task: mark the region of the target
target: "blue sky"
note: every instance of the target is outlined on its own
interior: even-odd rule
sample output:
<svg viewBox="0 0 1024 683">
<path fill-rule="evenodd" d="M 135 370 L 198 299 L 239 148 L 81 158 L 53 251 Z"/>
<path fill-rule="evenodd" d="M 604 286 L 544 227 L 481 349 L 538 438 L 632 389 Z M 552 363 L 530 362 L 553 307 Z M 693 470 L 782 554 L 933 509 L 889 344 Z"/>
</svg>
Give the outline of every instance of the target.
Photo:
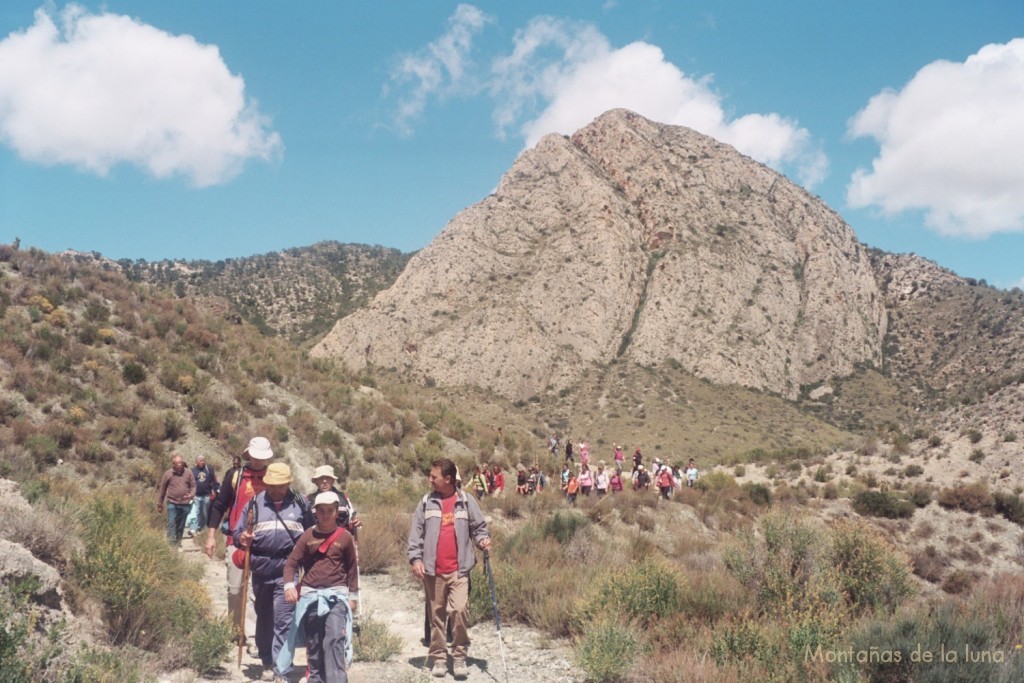
<svg viewBox="0 0 1024 683">
<path fill-rule="evenodd" d="M 960 273 L 1001 287 L 1024 286 L 1024 6 L 1022 0 L 821 2 L 533 1 L 456 3 L 409 1 L 385 3 L 175 0 L 47 3 L 6 0 L 0 8 L 0 240 L 56 251 L 71 248 L 118 258 L 230 258 L 332 240 L 388 245 L 408 251 L 424 247 L 458 211 L 488 195 L 519 153 L 547 132 L 571 133 L 610 107 L 627 107 L 655 120 L 697 128 L 778 169 L 816 193 L 849 222 L 863 242 L 889 251 L 918 253 Z"/>
</svg>

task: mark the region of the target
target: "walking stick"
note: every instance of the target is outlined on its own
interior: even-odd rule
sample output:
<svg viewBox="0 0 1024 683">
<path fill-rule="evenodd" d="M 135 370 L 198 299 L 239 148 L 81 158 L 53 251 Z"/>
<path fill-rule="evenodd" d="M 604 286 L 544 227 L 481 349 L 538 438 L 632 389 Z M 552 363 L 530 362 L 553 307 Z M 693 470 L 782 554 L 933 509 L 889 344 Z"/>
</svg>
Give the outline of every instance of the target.
<svg viewBox="0 0 1024 683">
<path fill-rule="evenodd" d="M 508 674 L 500 626 L 500 620 L 496 598 L 496 594 L 493 574 L 489 560 L 489 552 L 485 549 L 483 553 L 485 568 L 489 583 L 497 634 L 504 673 L 505 682 L 508 683 Z"/>
<path fill-rule="evenodd" d="M 238 628 L 239 629 L 238 646 L 237 667 L 241 669 L 242 657 L 246 639 L 245 634 L 245 625 L 247 609 L 249 579 L 250 573 L 250 563 L 252 540 L 251 538 L 245 550 L 241 590 L 241 605 Z M 252 532 L 254 520 L 254 515 L 249 515 L 247 521 L 247 531 Z"/>
</svg>

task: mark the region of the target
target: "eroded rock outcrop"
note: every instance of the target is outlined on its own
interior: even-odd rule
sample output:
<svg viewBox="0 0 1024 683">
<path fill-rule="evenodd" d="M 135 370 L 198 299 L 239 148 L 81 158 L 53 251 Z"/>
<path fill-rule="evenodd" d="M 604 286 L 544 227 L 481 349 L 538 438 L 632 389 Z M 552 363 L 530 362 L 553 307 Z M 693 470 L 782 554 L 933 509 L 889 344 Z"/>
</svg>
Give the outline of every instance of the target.
<svg viewBox="0 0 1024 683">
<path fill-rule="evenodd" d="M 428 247 L 414 257 L 397 281 L 369 306 L 345 318 L 312 350 L 314 355 L 339 357 L 350 365 L 394 367 L 417 379 L 450 385 L 475 384 L 512 398 L 524 398 L 571 385 L 592 364 L 622 358 L 644 364 L 674 362 L 713 382 L 738 384 L 795 396 L 800 386 L 852 371 L 858 362 L 880 363 L 886 312 L 863 246 L 836 213 L 784 177 L 723 144 L 687 128 L 657 124 L 622 109 L 606 113 L 570 138 L 551 134 L 520 156 L 491 196 L 459 213 Z"/>
</svg>

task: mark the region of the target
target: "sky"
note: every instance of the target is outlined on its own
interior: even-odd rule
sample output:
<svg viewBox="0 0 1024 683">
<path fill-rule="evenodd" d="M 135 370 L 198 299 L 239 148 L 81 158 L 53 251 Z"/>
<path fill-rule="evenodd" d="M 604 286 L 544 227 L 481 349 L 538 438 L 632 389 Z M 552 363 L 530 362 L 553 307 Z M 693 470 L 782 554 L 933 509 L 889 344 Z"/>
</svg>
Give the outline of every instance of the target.
<svg viewBox="0 0 1024 683">
<path fill-rule="evenodd" d="M 647 0 L 482 2 L 313 0 L 298 3 L 264 0 L 85 0 L 75 3 L 5 0 L 0 7 L 0 241 L 51 250 L 97 251 L 113 259 L 221 259 L 241 257 L 331 240 L 384 245 L 410 252 L 425 247 L 460 210 L 487 197 L 519 155 L 548 133 L 570 134 L 610 108 L 626 107 L 658 122 L 693 127 L 780 171 L 823 199 L 849 223 L 863 243 L 888 251 L 916 253 L 958 273 L 1004 288 L 1024 285 L 1024 4 L 1021 0 L 862 0 L 855 2 L 732 0 Z"/>
</svg>

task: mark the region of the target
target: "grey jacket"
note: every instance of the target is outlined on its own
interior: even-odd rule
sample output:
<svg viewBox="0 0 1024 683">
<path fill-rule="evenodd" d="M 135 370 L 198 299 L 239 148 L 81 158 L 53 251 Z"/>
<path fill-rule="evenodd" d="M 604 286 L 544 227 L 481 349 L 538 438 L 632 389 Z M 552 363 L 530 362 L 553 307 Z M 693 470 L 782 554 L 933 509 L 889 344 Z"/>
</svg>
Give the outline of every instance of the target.
<svg viewBox="0 0 1024 683">
<path fill-rule="evenodd" d="M 419 560 L 423 561 L 425 573 L 431 576 L 435 575 L 436 553 L 441 524 L 441 495 L 435 491 L 425 495 L 417 506 L 413 519 L 407 547 L 407 555 L 410 565 Z M 477 562 L 473 547 L 489 537 L 487 525 L 476 499 L 458 490 L 455 508 L 455 522 L 456 542 L 458 554 L 459 576 L 466 576 Z"/>
</svg>

